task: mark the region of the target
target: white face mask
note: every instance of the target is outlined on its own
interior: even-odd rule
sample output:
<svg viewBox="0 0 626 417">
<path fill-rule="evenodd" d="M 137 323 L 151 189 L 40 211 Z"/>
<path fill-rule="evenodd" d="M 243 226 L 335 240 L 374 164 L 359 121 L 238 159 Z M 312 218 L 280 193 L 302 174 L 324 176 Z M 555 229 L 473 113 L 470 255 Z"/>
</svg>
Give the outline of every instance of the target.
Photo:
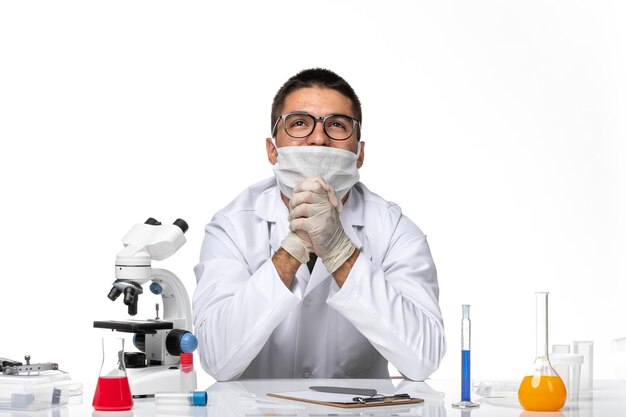
<svg viewBox="0 0 626 417">
<path fill-rule="evenodd" d="M 280 190 L 287 198 L 291 199 L 294 187 L 307 178 L 314 177 L 323 177 L 334 189 L 341 200 L 359 179 L 359 173 L 357 167 L 357 157 L 360 153 L 361 145 L 359 141 L 356 154 L 351 151 L 323 146 L 288 146 L 277 148 L 278 156 L 277 161 L 273 168 Z"/>
</svg>

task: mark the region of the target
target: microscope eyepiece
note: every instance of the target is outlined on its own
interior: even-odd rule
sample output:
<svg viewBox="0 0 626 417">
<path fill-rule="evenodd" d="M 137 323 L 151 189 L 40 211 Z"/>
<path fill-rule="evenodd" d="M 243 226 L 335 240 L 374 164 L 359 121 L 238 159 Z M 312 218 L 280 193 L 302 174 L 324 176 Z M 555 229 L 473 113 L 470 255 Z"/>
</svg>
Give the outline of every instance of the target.
<svg viewBox="0 0 626 417">
<path fill-rule="evenodd" d="M 175 225 L 179 227 L 182 231 L 185 234 L 189 227 L 187 223 L 187 222 L 182 219 L 178 218 L 172 223 Z"/>
</svg>

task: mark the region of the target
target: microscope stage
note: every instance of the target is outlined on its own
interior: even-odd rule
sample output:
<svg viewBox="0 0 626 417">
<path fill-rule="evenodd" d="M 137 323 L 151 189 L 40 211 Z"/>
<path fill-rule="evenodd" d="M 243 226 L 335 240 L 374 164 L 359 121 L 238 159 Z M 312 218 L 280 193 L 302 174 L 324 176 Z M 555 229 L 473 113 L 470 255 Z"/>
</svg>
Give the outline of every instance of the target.
<svg viewBox="0 0 626 417">
<path fill-rule="evenodd" d="M 115 330 L 122 332 L 134 333 L 155 334 L 157 330 L 162 330 L 173 329 L 173 322 L 157 321 L 145 321 L 139 320 L 119 321 L 111 320 L 109 321 L 94 321 L 94 328 L 101 328 Z"/>
</svg>

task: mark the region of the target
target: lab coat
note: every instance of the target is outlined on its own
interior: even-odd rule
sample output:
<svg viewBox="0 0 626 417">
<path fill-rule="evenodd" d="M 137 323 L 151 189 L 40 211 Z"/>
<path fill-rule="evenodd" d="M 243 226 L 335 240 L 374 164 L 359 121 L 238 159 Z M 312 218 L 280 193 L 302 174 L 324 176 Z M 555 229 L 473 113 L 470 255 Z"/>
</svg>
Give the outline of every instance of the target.
<svg viewBox="0 0 626 417">
<path fill-rule="evenodd" d="M 388 378 L 388 360 L 406 377 L 421 381 L 437 369 L 446 349 L 442 316 L 438 303 L 438 286 L 435 268 L 425 236 L 417 226 L 401 213 L 400 208 L 371 192 L 361 183 L 357 183 L 351 190 L 340 217 L 345 232 L 361 251 L 341 289 L 318 258 L 311 274 L 305 264 L 299 268 L 291 288 L 287 288 L 279 277 L 271 258 L 288 232 L 288 210 L 282 200 L 274 177 L 250 186 L 228 206 L 216 214 L 207 226 L 199 263 L 195 268 L 197 284 L 193 299 L 194 325 L 199 342 L 198 350 L 203 368 L 218 381 L 249 378 Z"/>
</svg>

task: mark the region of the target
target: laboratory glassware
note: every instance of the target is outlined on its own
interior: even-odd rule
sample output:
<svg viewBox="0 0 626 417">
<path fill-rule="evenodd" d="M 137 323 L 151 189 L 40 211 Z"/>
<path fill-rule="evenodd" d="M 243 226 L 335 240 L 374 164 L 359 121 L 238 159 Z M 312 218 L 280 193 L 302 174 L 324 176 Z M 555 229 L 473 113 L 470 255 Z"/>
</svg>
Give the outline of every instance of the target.
<svg viewBox="0 0 626 417">
<path fill-rule="evenodd" d="M 548 353 L 548 292 L 536 292 L 536 357 L 531 370 L 528 375 L 524 377 L 519 387 L 518 394 L 519 403 L 527 410 L 532 411 L 557 411 L 561 409 L 565 403 L 566 399 L 566 389 L 562 380 L 550 363 Z"/>
<path fill-rule="evenodd" d="M 162 406 L 207 406 L 207 391 L 191 391 L 193 392 L 169 393 L 155 393 L 155 404 L 157 407 Z"/>
<path fill-rule="evenodd" d="M 563 381 L 566 389 L 568 400 L 577 401 L 579 393 L 580 375 L 581 367 L 583 363 L 583 355 L 568 353 L 554 353 L 554 348 L 553 351 L 550 355 L 550 362 Z"/>
<path fill-rule="evenodd" d="M 589 392 L 593 390 L 593 341 L 573 341 L 573 349 L 574 353 L 583 355 L 583 363 L 581 368 L 580 381 L 580 390 L 584 392 Z"/>
<path fill-rule="evenodd" d="M 479 404 L 471 401 L 471 383 L 470 362 L 471 340 L 471 322 L 469 317 L 470 305 L 464 304 L 462 308 L 461 335 L 461 342 L 462 346 L 461 353 L 462 370 L 461 381 L 461 401 L 451 405 L 456 408 L 474 408 L 479 407 Z"/>
<path fill-rule="evenodd" d="M 133 406 L 133 400 L 124 363 L 124 339 L 120 338 L 102 338 L 102 350 L 103 358 L 100 372 L 92 405 L 96 410 L 105 411 L 121 411 L 130 410 Z"/>
</svg>

